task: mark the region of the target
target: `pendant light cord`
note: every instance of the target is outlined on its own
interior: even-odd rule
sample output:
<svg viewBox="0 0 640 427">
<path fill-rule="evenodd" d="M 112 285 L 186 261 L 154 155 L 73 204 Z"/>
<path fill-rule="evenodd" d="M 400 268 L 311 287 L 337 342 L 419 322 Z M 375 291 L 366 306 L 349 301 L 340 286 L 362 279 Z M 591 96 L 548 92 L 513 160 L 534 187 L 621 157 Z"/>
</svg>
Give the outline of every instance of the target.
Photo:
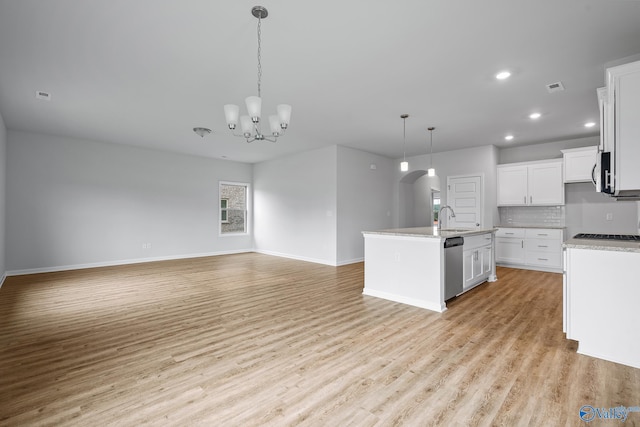
<svg viewBox="0 0 640 427">
<path fill-rule="evenodd" d="M 403 161 L 406 161 L 406 149 L 405 151 L 406 143 L 406 118 L 407 117 L 403 118 Z"/>
<path fill-rule="evenodd" d="M 430 133 L 430 167 L 432 170 L 432 166 L 433 148 L 433 129 L 429 129 Z"/>
</svg>

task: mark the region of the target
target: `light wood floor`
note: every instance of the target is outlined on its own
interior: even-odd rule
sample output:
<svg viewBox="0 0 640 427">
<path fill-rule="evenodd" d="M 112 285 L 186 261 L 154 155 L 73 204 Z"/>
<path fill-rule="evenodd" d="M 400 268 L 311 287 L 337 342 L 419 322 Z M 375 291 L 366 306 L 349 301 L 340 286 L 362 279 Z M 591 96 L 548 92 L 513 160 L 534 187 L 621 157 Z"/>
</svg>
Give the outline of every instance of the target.
<svg viewBox="0 0 640 427">
<path fill-rule="evenodd" d="M 576 354 L 576 343 L 565 339 L 562 330 L 562 276 L 557 274 L 498 268 L 499 281 L 480 286 L 452 302 L 448 311 L 442 314 L 362 295 L 363 263 L 338 268 L 257 254 L 224 256 L 13 277 L 0 290 L 0 426 L 28 425 L 135 426 L 145 423 L 164 426 L 359 425 L 465 425 L 584 425 L 577 414 L 582 404 L 603 407 L 640 405 L 640 370 Z M 631 413 L 625 424 L 611 420 L 608 425 L 640 426 L 640 413 Z"/>
</svg>

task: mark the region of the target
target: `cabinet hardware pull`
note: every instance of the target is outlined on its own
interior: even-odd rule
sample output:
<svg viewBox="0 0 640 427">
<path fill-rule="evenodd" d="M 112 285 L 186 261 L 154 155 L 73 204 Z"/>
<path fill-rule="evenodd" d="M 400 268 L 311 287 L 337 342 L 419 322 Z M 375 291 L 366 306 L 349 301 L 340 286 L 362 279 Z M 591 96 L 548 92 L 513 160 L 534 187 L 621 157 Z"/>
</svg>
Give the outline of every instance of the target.
<svg viewBox="0 0 640 427">
<path fill-rule="evenodd" d="M 504 234 L 511 235 L 516 234 L 512 232 L 508 232 Z"/>
<path fill-rule="evenodd" d="M 548 236 L 548 234 L 544 233 L 538 233 L 538 236 Z"/>
<path fill-rule="evenodd" d="M 544 258 L 538 258 L 538 260 L 544 261 L 548 261 L 548 259 Z"/>
<path fill-rule="evenodd" d="M 532 204 L 532 196 L 530 196 L 530 204 Z"/>
<path fill-rule="evenodd" d="M 526 196 L 524 196 L 524 204 L 526 204 Z"/>
<path fill-rule="evenodd" d="M 545 245 L 538 245 L 538 247 L 542 248 L 546 248 L 549 246 Z"/>
<path fill-rule="evenodd" d="M 521 241 L 521 246 L 523 249 L 524 245 L 524 241 Z"/>
</svg>

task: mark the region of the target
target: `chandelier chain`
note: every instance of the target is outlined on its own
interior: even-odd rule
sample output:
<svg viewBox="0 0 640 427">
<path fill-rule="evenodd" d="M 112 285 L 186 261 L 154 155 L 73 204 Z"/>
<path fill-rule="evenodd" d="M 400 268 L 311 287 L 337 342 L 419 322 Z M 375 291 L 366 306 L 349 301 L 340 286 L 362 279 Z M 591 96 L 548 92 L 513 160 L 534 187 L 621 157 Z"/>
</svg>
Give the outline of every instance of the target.
<svg viewBox="0 0 640 427">
<path fill-rule="evenodd" d="M 261 80 L 262 76 L 261 55 L 261 16 L 258 17 L 257 34 L 258 47 L 257 52 L 257 73 L 258 79 L 257 81 L 258 97 L 261 97 Z"/>
</svg>

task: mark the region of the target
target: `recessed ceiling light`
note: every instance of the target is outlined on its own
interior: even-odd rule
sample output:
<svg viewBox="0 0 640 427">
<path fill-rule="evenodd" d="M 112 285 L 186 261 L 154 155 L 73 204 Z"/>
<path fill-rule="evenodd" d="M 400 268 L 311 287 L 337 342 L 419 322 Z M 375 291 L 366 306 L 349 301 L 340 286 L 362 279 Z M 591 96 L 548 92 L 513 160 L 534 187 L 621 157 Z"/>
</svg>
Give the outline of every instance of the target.
<svg viewBox="0 0 640 427">
<path fill-rule="evenodd" d="M 512 135 L 506 135 L 504 138 L 505 140 L 510 141 L 514 139 L 514 136 Z"/>
<path fill-rule="evenodd" d="M 503 80 L 508 78 L 511 74 L 510 72 L 505 70 L 506 71 L 502 71 L 495 75 L 496 79 Z"/>
<path fill-rule="evenodd" d="M 584 124 L 585 127 L 590 128 L 595 126 L 597 124 L 594 122 L 588 122 Z"/>
<path fill-rule="evenodd" d="M 532 119 L 537 119 L 541 117 L 541 113 L 535 112 L 537 113 L 533 113 L 529 115 L 529 118 Z"/>
</svg>

